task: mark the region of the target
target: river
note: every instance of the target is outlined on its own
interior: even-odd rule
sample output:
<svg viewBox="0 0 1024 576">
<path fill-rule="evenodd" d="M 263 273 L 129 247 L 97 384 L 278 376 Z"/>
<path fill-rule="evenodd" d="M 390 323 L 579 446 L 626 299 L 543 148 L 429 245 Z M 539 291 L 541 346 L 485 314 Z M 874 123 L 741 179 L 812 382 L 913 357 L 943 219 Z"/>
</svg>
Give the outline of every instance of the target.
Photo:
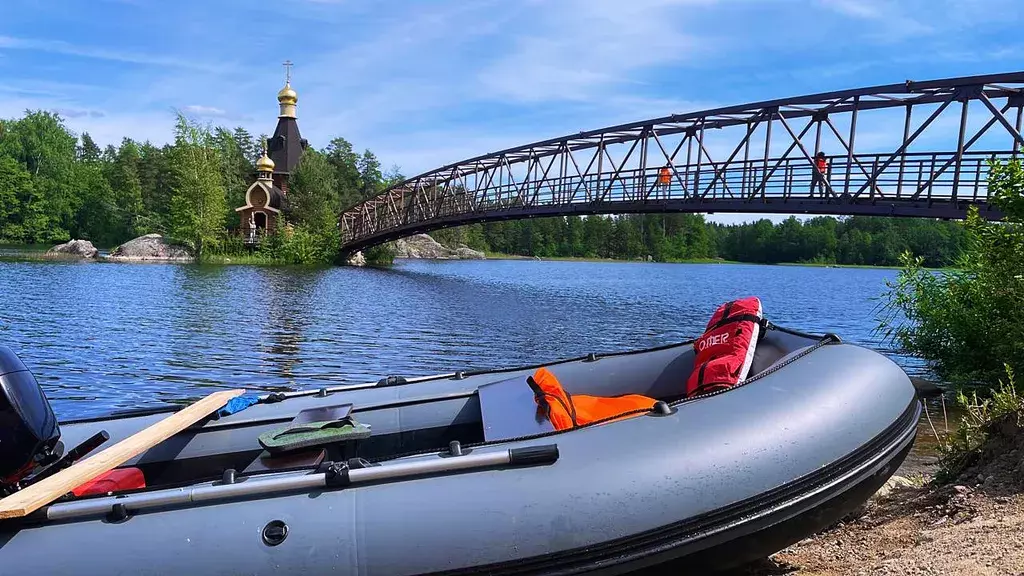
<svg viewBox="0 0 1024 576">
<path fill-rule="evenodd" d="M 454 371 L 531 364 L 589 353 L 648 347 L 689 339 L 699 334 L 716 307 L 727 300 L 747 295 L 761 296 L 766 316 L 777 324 L 812 332 L 832 331 L 848 341 L 870 346 L 887 354 L 914 376 L 926 372 L 921 361 L 885 350 L 876 331 L 879 299 L 896 270 L 719 264 L 686 264 L 491 260 L 483 261 L 400 261 L 391 269 L 212 266 L 83 262 L 0 261 L 0 283 L 4 298 L 0 314 L 0 344 L 9 346 L 27 363 L 44 388 L 60 420 L 195 398 L 218 387 L 244 387 L 254 390 L 282 390 L 374 381 L 390 373 L 408 377 Z"/>
</svg>

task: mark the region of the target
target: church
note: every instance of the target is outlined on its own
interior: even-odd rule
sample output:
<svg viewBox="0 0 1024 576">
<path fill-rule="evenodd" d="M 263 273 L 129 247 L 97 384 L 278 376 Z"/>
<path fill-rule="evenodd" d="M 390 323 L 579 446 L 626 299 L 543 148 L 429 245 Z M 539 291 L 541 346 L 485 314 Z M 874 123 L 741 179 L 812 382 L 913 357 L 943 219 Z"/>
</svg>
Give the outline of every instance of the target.
<svg viewBox="0 0 1024 576">
<path fill-rule="evenodd" d="M 286 85 L 278 92 L 279 113 L 277 126 L 272 137 L 264 145 L 263 155 L 256 163 L 256 179 L 245 193 L 245 205 L 235 208 L 240 218 L 240 229 L 247 244 L 255 244 L 261 235 L 275 232 L 282 214 L 287 212 L 287 196 L 289 189 L 289 178 L 299 161 L 303 152 L 308 146 L 308 142 L 301 137 L 297 122 L 296 109 L 298 97 L 290 82 L 290 62 L 286 62 Z"/>
</svg>

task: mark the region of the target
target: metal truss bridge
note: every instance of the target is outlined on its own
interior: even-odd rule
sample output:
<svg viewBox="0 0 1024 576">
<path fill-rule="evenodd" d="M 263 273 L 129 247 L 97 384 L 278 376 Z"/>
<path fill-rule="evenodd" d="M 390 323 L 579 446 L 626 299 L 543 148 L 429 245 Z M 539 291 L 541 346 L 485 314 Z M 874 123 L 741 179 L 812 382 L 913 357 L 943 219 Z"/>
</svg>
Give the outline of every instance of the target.
<svg viewBox="0 0 1024 576">
<path fill-rule="evenodd" d="M 566 215 L 689 212 L 863 215 L 964 218 L 968 207 L 976 204 L 984 217 L 997 220 L 1001 215 L 986 203 L 989 160 L 1016 156 L 1024 145 L 1021 129 L 1024 116 L 1024 72 L 896 84 L 812 95 L 669 116 L 569 135 L 483 155 L 433 170 L 404 181 L 340 214 L 343 253 L 418 233 L 477 222 Z M 819 150 L 826 154 L 828 166 L 822 177 L 814 161 Z"/>
</svg>

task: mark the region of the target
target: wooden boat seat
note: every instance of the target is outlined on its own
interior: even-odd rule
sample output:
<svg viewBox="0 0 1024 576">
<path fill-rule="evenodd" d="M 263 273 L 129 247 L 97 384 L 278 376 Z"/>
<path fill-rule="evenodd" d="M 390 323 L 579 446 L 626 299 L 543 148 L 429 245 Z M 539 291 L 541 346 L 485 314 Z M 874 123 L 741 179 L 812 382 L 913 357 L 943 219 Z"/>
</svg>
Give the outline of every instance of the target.
<svg viewBox="0 0 1024 576">
<path fill-rule="evenodd" d="M 525 375 L 482 385 L 478 390 L 485 440 L 491 441 L 554 431 L 554 426 L 546 418 L 538 417 L 537 406 L 532 392 L 526 381 Z"/>
</svg>

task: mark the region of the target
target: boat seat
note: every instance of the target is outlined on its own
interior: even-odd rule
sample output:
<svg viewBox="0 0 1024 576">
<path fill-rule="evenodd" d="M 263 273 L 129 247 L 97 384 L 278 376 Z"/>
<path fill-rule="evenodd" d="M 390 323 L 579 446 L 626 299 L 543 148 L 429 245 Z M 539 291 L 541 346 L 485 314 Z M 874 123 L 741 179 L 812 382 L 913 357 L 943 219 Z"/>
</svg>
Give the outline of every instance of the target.
<svg viewBox="0 0 1024 576">
<path fill-rule="evenodd" d="M 538 418 L 537 405 L 532 391 L 526 381 L 526 376 L 518 376 L 480 386 L 478 391 L 485 441 L 499 440 L 534 434 L 551 432 L 555 430 L 551 422 L 542 417 Z"/>
</svg>

